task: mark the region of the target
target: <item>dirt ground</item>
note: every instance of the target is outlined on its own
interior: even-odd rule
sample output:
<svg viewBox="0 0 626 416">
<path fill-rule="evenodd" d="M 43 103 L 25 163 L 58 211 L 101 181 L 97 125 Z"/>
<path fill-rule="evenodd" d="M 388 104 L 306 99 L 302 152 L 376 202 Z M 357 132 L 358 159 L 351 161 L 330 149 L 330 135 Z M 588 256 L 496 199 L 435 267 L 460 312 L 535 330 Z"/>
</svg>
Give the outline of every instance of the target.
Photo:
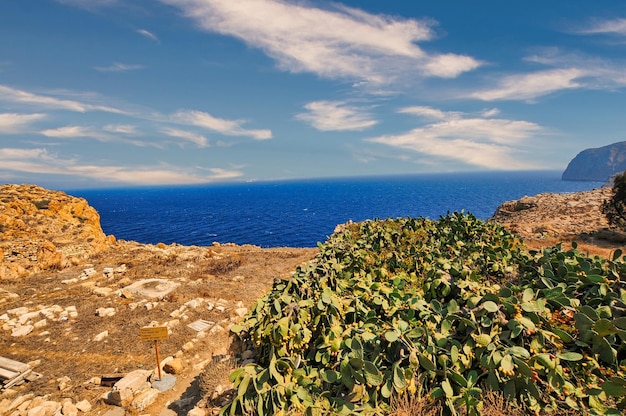
<svg viewBox="0 0 626 416">
<path fill-rule="evenodd" d="M 39 379 L 14 387 L 16 393 L 22 395 L 32 392 L 37 396 L 49 395 L 49 399 L 57 401 L 69 396 L 75 402 L 86 399 L 94 405 L 91 414 L 104 414 L 110 406 L 98 403 L 98 398 L 111 389 L 99 384 L 99 377 L 124 374 L 133 370 L 156 368 L 154 342 L 140 340 L 139 328 L 155 323 L 172 327 L 169 339 L 158 343 L 160 359 L 178 354 L 186 365 L 184 371 L 177 375 L 176 388 L 158 395 L 160 400 L 142 413 L 158 415 L 161 409 L 171 408 L 170 414 L 185 414 L 199 399 L 193 391 L 193 383 L 202 367 L 214 357 L 226 354 L 229 341 L 228 326 L 241 318 L 242 306 L 248 308 L 270 287 L 274 279 L 288 277 L 298 265 L 310 260 L 316 253 L 317 249 L 275 248 L 263 249 L 253 246 L 224 245 L 207 247 L 155 246 L 121 241 L 109 250 L 89 259 L 88 263 L 59 271 L 45 272 L 17 281 L 3 281 L 1 287 L 5 292 L 0 292 L 0 314 L 13 308 L 26 307 L 34 310 L 57 305 L 63 308 L 76 306 L 77 316 L 66 320 L 52 319 L 44 326 L 23 337 L 12 337 L 10 331 L 0 331 L 0 356 L 34 365 L 34 371 L 42 375 Z M 161 299 L 148 299 L 122 290 L 133 282 L 154 278 L 168 279 L 181 285 Z M 215 323 L 217 330 L 209 330 L 203 338 L 198 337 L 199 333 L 187 325 L 200 319 Z M 98 308 L 115 308 L 114 316 L 97 316 Z M 90 267 L 97 272 L 84 280 L 72 282 Z M 199 307 L 182 307 L 185 303 L 200 298 L 204 300 Z M 103 275 L 104 268 L 118 269 L 109 279 Z M 108 334 L 101 342 L 93 339 L 105 330 Z M 106 287 L 113 289 L 108 295 Z"/>
</svg>

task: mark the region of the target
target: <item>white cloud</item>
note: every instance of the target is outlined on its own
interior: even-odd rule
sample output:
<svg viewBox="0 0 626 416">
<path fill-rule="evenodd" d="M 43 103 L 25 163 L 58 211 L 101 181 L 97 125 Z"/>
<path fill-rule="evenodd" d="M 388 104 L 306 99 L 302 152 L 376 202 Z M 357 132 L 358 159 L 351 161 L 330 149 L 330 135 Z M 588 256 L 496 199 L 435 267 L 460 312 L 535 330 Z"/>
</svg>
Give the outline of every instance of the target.
<svg viewBox="0 0 626 416">
<path fill-rule="evenodd" d="M 318 130 L 323 131 L 359 131 L 364 130 L 377 124 L 376 120 L 362 108 L 347 105 L 345 101 L 315 101 L 304 105 L 308 112 L 299 114 L 295 117 L 310 124 Z"/>
<path fill-rule="evenodd" d="M 137 32 L 137 33 L 145 37 L 154 41 L 158 41 L 158 37 L 153 33 L 145 29 L 139 29 L 135 31 Z"/>
<path fill-rule="evenodd" d="M 93 129 L 89 127 L 79 126 L 64 126 L 56 128 L 52 129 L 47 129 L 40 132 L 43 135 L 47 137 L 62 138 L 94 138 L 100 140 L 107 140 L 111 138 L 100 131 Z"/>
<path fill-rule="evenodd" d="M 32 123 L 36 121 L 41 120 L 47 116 L 44 114 L 27 114 L 5 113 L 0 113 L 0 134 L 12 134 L 19 133 L 23 131 Z"/>
<path fill-rule="evenodd" d="M 131 125 L 121 124 L 111 124 L 103 126 L 104 131 L 116 134 L 131 135 L 138 135 L 139 133 L 135 126 Z"/>
<path fill-rule="evenodd" d="M 517 159 L 514 155 L 520 152 L 519 143 L 542 132 L 542 128 L 537 124 L 524 121 L 474 117 L 469 117 L 459 112 L 438 112 L 428 107 L 407 107 L 400 112 L 422 116 L 434 114 L 441 120 L 399 135 L 386 135 L 368 139 L 368 141 L 411 151 L 421 155 L 425 155 L 455 160 L 467 164 L 490 169 L 527 169 L 535 167 L 532 163 L 528 163 Z"/>
<path fill-rule="evenodd" d="M 493 109 L 484 110 L 481 114 L 482 116 L 487 118 L 495 116 L 499 114 L 500 112 L 500 110 L 496 108 L 491 108 Z"/>
<path fill-rule="evenodd" d="M 180 138 L 190 142 L 194 143 L 199 147 L 208 147 L 208 142 L 207 138 L 199 134 L 183 130 L 171 128 L 164 128 L 160 131 L 172 137 Z"/>
<path fill-rule="evenodd" d="M 193 110 L 180 110 L 171 117 L 171 121 L 181 124 L 190 125 L 204 128 L 208 130 L 216 131 L 224 135 L 237 136 L 245 136 L 250 137 L 256 140 L 264 140 L 273 138 L 271 130 L 254 130 L 246 129 L 241 126 L 245 121 L 241 120 L 229 120 L 218 118 L 204 112 Z"/>
<path fill-rule="evenodd" d="M 105 67 L 95 67 L 96 70 L 102 72 L 125 72 L 143 69 L 144 67 L 143 65 L 131 64 L 126 64 L 117 62 Z"/>
<path fill-rule="evenodd" d="M 32 105 L 37 107 L 54 109 L 59 110 L 65 110 L 83 113 L 89 111 L 100 111 L 118 114 L 126 114 L 126 112 L 112 107 L 95 104 L 86 103 L 74 100 L 70 100 L 56 97 L 52 95 L 36 94 L 30 92 L 9 87 L 4 85 L 0 85 L 0 102 L 27 104 Z"/>
<path fill-rule="evenodd" d="M 166 165 L 150 166 L 144 166 L 131 168 L 123 166 L 109 165 L 81 164 L 73 159 L 62 159 L 44 149 L 30 149 L 0 148 L 0 171 L 14 171 L 32 174 L 61 175 L 71 176 L 75 179 L 81 178 L 106 182 L 139 185 L 163 185 L 198 184 L 238 178 L 244 175 L 241 171 L 218 168 L 205 169 Z"/>
<path fill-rule="evenodd" d="M 429 58 L 424 65 L 424 71 L 426 75 L 431 76 L 445 78 L 456 78 L 462 73 L 476 69 L 481 65 L 480 62 L 471 57 L 467 56 L 452 54 L 441 54 Z"/>
<path fill-rule="evenodd" d="M 470 97 L 486 101 L 501 100 L 530 100 L 564 89 L 575 89 L 583 87 L 584 83 L 580 79 L 588 75 L 588 71 L 577 68 L 568 68 L 566 69 L 551 69 L 525 74 L 519 74 L 507 76 L 501 79 L 496 88 L 488 89 L 471 93 Z"/>
<path fill-rule="evenodd" d="M 581 34 L 614 34 L 619 35 L 626 36 L 626 18 L 617 18 L 615 19 L 601 20 L 597 20 L 593 22 L 590 26 L 577 32 Z"/>
<path fill-rule="evenodd" d="M 441 119 L 450 118 L 452 115 L 452 113 L 445 112 L 441 110 L 426 106 L 410 106 L 398 110 L 399 113 L 416 115 L 422 117 L 436 120 Z"/>
<path fill-rule="evenodd" d="M 160 0 L 165 3 L 179 8 L 203 30 L 239 38 L 251 46 L 261 49 L 276 61 L 280 69 L 293 72 L 311 72 L 326 78 L 347 78 L 366 81 L 378 85 L 392 82 L 397 78 L 414 78 L 418 75 L 450 78 L 476 68 L 482 64 L 474 58 L 449 53 L 428 55 L 416 43 L 431 40 L 434 36 L 430 22 L 367 13 L 361 10 L 338 5 L 332 10 L 311 7 L 302 2 L 294 3 L 278 0 Z"/>
</svg>

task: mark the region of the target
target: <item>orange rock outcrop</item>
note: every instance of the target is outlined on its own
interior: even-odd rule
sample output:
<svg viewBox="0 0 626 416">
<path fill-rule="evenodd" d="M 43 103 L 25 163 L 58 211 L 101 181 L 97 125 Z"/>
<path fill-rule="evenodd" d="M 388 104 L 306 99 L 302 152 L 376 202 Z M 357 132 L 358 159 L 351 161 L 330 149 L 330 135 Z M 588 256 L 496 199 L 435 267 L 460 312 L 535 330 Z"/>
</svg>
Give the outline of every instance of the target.
<svg viewBox="0 0 626 416">
<path fill-rule="evenodd" d="M 0 279 L 12 279 L 27 276 L 45 269 L 62 268 L 75 263 L 92 255 L 107 249 L 114 240 L 113 236 L 107 237 L 101 229 L 99 213 L 84 199 L 69 196 L 63 192 L 49 190 L 33 185 L 0 185 Z"/>
</svg>

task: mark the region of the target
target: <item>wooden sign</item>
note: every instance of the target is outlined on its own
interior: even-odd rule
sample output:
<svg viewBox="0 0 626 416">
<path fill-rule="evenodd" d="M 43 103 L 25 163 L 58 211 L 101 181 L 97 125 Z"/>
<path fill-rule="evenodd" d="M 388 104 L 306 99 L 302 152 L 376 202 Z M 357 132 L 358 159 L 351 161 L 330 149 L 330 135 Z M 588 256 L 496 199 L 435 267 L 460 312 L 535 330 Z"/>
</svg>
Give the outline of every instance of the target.
<svg viewBox="0 0 626 416">
<path fill-rule="evenodd" d="M 141 340 L 154 341 L 162 340 L 166 340 L 169 338 L 168 327 L 141 327 L 140 330 L 140 336 Z"/>
</svg>

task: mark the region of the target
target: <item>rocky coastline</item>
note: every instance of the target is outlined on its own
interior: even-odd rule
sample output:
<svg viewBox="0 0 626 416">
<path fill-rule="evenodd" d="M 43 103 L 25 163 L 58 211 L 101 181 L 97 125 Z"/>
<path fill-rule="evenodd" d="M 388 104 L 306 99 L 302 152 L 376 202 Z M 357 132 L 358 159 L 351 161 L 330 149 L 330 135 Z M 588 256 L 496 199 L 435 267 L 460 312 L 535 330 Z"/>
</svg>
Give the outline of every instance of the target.
<svg viewBox="0 0 626 416">
<path fill-rule="evenodd" d="M 247 313 L 252 303 L 268 289 L 276 278 L 287 278 L 297 265 L 313 259 L 316 249 L 279 248 L 263 249 L 259 247 L 217 243 L 209 247 L 156 244 L 147 245 L 106 236 L 100 226 L 99 215 L 85 200 L 32 185 L 2 185 L 0 190 L 0 370 L 3 359 L 24 364 L 25 381 L 0 390 L 0 415 L 29 416 L 96 414 L 109 416 L 135 414 L 167 416 L 181 414 L 205 415 L 217 412 L 212 406 L 228 391 L 228 386 L 215 382 L 208 393 L 198 385 L 202 370 L 208 365 L 230 357 L 228 328 Z M 624 243 L 623 236 L 609 229 L 600 209 L 601 203 L 610 196 L 610 187 L 569 194 L 540 194 L 502 203 L 492 218 L 523 238 L 531 249 L 575 241 L 592 254 L 607 255 Z M 175 379 L 174 384 L 163 391 L 154 385 L 157 372 L 152 344 L 140 341 L 139 329 L 147 326 L 167 327 L 169 338 L 160 345 L 163 358 L 161 371 Z"/>
</svg>

